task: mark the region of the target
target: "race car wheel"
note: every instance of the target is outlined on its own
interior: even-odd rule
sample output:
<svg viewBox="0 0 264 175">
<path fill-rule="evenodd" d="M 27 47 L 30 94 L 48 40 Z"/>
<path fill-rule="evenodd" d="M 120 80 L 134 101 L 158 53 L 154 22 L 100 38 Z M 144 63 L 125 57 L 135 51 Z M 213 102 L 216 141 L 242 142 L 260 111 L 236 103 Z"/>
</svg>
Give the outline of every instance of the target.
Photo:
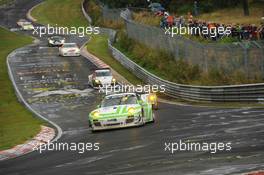
<svg viewBox="0 0 264 175">
<path fill-rule="evenodd" d="M 154 119 L 150 122 L 153 123 L 155 122 L 155 115 L 154 112 L 152 118 Z"/>
<path fill-rule="evenodd" d="M 142 115 L 141 116 L 141 120 L 143 126 L 145 123 L 144 109 L 142 107 L 141 111 Z"/>
<path fill-rule="evenodd" d="M 158 110 L 158 104 L 156 103 L 157 104 L 152 104 L 152 109 L 157 110 Z"/>
</svg>

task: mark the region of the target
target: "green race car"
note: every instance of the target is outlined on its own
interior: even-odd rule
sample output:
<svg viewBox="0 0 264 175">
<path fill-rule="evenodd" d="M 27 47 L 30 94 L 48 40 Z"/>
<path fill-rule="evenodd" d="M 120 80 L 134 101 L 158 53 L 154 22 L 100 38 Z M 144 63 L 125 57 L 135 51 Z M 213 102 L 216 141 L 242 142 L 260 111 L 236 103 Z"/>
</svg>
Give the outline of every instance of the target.
<svg viewBox="0 0 264 175">
<path fill-rule="evenodd" d="M 120 93 L 122 94 L 117 94 L 105 96 L 98 108 L 92 111 L 89 115 L 89 125 L 93 131 L 111 129 L 128 127 L 137 126 L 143 125 L 148 122 L 154 122 L 155 118 L 152 109 L 152 104 L 148 97 L 151 94 L 141 94 L 141 95 L 134 93 Z"/>
</svg>

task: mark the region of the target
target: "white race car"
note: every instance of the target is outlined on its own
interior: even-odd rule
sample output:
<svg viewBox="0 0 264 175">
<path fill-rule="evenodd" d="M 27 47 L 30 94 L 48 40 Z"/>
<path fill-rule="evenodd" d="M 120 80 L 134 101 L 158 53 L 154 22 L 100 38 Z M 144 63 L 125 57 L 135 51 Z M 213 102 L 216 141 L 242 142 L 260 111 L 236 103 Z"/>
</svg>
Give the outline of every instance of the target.
<svg viewBox="0 0 264 175">
<path fill-rule="evenodd" d="M 142 94 L 142 95 L 134 93 L 123 93 L 119 94 L 116 94 L 105 96 L 99 106 L 89 114 L 89 125 L 92 131 L 120 128 L 145 125 L 143 124 L 150 122 L 154 122 L 155 118 L 152 108 L 151 102 L 148 99 L 149 94 Z"/>
<path fill-rule="evenodd" d="M 113 76 L 111 72 L 110 68 L 105 68 L 101 69 L 98 69 L 93 72 L 94 73 L 88 76 L 89 83 L 92 87 L 96 88 L 101 87 L 106 87 L 114 85 L 116 83 L 116 79 Z"/>
<path fill-rule="evenodd" d="M 34 30 L 34 27 L 31 22 L 28 21 L 24 19 L 20 19 L 17 23 L 17 25 L 21 27 L 22 30 Z"/>
<path fill-rule="evenodd" d="M 59 55 L 62 56 L 80 56 L 80 49 L 76 43 L 65 43 L 60 47 L 59 48 Z"/>
</svg>

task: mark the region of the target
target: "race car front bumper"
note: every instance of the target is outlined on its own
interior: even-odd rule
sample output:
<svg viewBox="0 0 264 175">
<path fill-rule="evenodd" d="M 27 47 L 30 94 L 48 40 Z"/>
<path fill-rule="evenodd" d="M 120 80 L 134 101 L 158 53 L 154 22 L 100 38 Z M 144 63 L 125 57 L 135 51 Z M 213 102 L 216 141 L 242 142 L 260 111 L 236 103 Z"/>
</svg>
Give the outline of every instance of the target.
<svg viewBox="0 0 264 175">
<path fill-rule="evenodd" d="M 61 42 L 49 42 L 49 44 L 48 42 L 49 46 L 54 47 L 59 47 L 63 45 L 63 43 Z"/>
<path fill-rule="evenodd" d="M 61 56 L 80 56 L 80 52 L 63 52 L 62 51 Z"/>
<path fill-rule="evenodd" d="M 106 130 L 113 129 L 121 128 L 132 127 L 139 126 L 144 124 L 141 116 L 128 116 L 124 117 L 115 119 L 111 119 L 97 120 L 93 120 L 93 124 L 91 125 L 92 129 L 92 131 Z"/>
<path fill-rule="evenodd" d="M 108 89 L 109 90 L 114 87 L 115 87 L 116 84 L 112 83 L 103 83 L 105 84 L 99 83 L 93 83 L 93 88 L 95 89 L 99 89 L 103 91 L 103 92 L 107 90 Z"/>
</svg>

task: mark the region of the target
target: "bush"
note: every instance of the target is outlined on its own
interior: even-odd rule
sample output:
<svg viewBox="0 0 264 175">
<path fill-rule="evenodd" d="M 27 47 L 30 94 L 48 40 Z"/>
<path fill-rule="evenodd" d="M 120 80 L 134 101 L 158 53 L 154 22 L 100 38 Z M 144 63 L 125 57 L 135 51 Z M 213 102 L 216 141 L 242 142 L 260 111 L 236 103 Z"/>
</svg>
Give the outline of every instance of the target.
<svg viewBox="0 0 264 175">
<path fill-rule="evenodd" d="M 100 6 L 96 4 L 97 3 L 93 0 L 90 0 L 88 3 L 88 12 L 90 16 L 92 19 L 92 24 L 95 26 L 105 27 L 109 28 L 118 29 L 122 28 L 124 24 L 123 23 L 122 21 L 115 21 L 103 20 L 102 14 L 102 10 Z"/>
<path fill-rule="evenodd" d="M 193 65 L 189 63 L 184 60 L 179 58 L 175 60 L 173 55 L 171 55 L 166 52 L 161 50 L 153 49 L 149 48 L 142 44 L 129 38 L 124 31 L 120 31 L 117 36 L 115 46 L 124 53 L 135 62 L 147 70 L 151 72 L 164 79 L 174 82 L 183 84 L 202 85 L 220 85 L 239 84 L 254 83 L 258 83 L 263 81 L 260 75 L 256 73 L 255 77 L 248 79 L 246 73 L 240 70 L 233 70 L 229 72 L 220 67 L 209 68 L 208 72 L 200 70 L 199 65 Z"/>
<path fill-rule="evenodd" d="M 144 68 L 157 75 L 165 79 L 179 83 L 183 83 L 187 84 L 196 81 L 200 78 L 201 72 L 198 66 L 193 66 L 182 59 L 175 60 L 173 56 L 161 50 L 156 50 L 149 48 L 145 46 L 128 38 L 124 32 L 119 32 L 118 35 L 117 41 L 114 45 L 122 51 L 134 61 Z"/>
</svg>

